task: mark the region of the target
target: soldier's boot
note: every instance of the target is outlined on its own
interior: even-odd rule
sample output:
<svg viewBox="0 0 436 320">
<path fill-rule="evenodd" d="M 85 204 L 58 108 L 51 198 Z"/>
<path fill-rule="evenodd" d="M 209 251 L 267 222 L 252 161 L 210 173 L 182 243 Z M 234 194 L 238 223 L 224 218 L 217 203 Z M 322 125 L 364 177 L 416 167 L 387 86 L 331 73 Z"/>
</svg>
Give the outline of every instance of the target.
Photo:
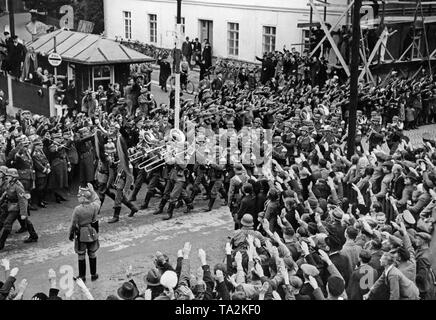
<svg viewBox="0 0 436 320">
<path fill-rule="evenodd" d="M 215 202 L 216 198 L 211 198 L 209 201 L 208 206 L 205 210 L 205 212 L 208 212 L 212 211 L 213 206 Z"/>
<path fill-rule="evenodd" d="M 131 202 L 126 200 L 125 198 L 123 202 L 130 210 L 130 215 L 129 213 L 128 217 L 132 217 L 139 211 L 137 207 Z"/>
<path fill-rule="evenodd" d="M 137 200 L 137 196 L 140 190 L 142 185 L 138 186 L 140 187 L 135 187 L 130 196 L 128 200 L 132 202 L 136 201 Z"/>
<path fill-rule="evenodd" d="M 183 203 L 184 204 L 182 199 L 179 199 L 176 205 L 176 209 L 183 207 Z"/>
<path fill-rule="evenodd" d="M 194 208 L 192 204 L 187 204 L 186 209 L 185 207 L 184 213 L 187 214 L 191 212 Z"/>
<path fill-rule="evenodd" d="M 78 260 L 78 265 L 79 273 L 78 278 L 80 278 L 84 281 L 82 282 L 86 282 L 86 261 L 85 259 L 83 260 Z"/>
<path fill-rule="evenodd" d="M 0 235 L 0 250 L 3 250 L 5 245 L 6 240 L 10 233 L 10 231 L 8 230 L 3 229 L 3 230 Z"/>
<path fill-rule="evenodd" d="M 158 215 L 163 213 L 163 210 L 167 201 L 168 200 L 162 199 L 160 202 L 158 210 L 157 209 L 154 213 L 153 211 L 153 215 Z"/>
<path fill-rule="evenodd" d="M 143 210 L 147 209 L 149 205 L 149 203 L 153 195 L 153 193 L 148 191 L 146 194 L 144 201 L 145 202 L 141 205 L 140 209 Z"/>
<path fill-rule="evenodd" d="M 193 190 L 190 197 L 190 200 L 189 200 L 192 205 L 194 201 L 196 196 L 197 196 L 198 192 L 194 190 Z"/>
<path fill-rule="evenodd" d="M 175 203 L 170 203 L 168 209 L 167 213 L 167 217 L 166 217 L 162 219 L 166 221 L 169 220 L 173 217 L 173 212 L 175 208 Z"/>
<path fill-rule="evenodd" d="M 16 231 L 16 234 L 19 234 L 27 232 L 27 226 L 25 220 L 23 220 L 20 218 L 18 219 L 17 219 L 20 225 L 20 229 Z"/>
<path fill-rule="evenodd" d="M 106 195 L 108 196 L 113 200 L 115 200 L 115 194 L 112 192 L 108 190 L 107 192 L 106 190 Z"/>
<path fill-rule="evenodd" d="M 224 204 L 222 205 L 226 206 L 228 205 L 228 201 L 226 192 L 224 191 L 226 190 L 220 190 L 220 194 L 224 201 Z"/>
<path fill-rule="evenodd" d="M 114 209 L 114 213 L 113 218 L 108 221 L 109 224 L 115 223 L 119 221 L 119 216 L 121 211 L 121 207 L 117 207 L 115 208 Z"/>
<path fill-rule="evenodd" d="M 68 201 L 66 199 L 59 194 L 57 193 L 55 193 L 55 198 L 57 203 L 62 203 L 60 202 Z"/>
<path fill-rule="evenodd" d="M 91 277 L 91 281 L 96 281 L 98 278 L 99 277 L 97 273 L 97 259 L 96 257 L 94 258 L 89 257 L 89 261 Z"/>
<path fill-rule="evenodd" d="M 26 221 L 26 223 L 27 229 L 29 233 L 29 237 L 25 240 L 24 239 L 24 243 L 30 243 L 37 242 L 39 237 L 38 236 L 31 221 L 30 222 L 27 218 Z"/>
<path fill-rule="evenodd" d="M 194 209 L 193 204 L 194 203 L 190 202 L 189 198 L 185 200 L 186 204 L 186 209 L 185 207 L 184 213 L 187 214 L 189 213 Z"/>
</svg>

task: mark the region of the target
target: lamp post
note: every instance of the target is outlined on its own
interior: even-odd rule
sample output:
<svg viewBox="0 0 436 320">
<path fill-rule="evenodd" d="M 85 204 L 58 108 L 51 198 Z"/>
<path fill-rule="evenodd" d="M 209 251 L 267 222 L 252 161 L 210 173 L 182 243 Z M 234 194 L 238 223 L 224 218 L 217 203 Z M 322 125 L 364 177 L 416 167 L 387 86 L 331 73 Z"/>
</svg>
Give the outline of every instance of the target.
<svg viewBox="0 0 436 320">
<path fill-rule="evenodd" d="M 182 44 L 181 43 L 181 38 L 182 34 L 181 29 L 181 8 L 182 0 L 177 0 L 176 36 L 176 46 L 174 54 L 175 82 L 175 122 L 174 129 L 180 129 L 180 95 L 181 87 L 180 78 L 181 48 Z"/>
<path fill-rule="evenodd" d="M 348 133 L 347 154 L 348 160 L 354 155 L 355 149 L 355 143 L 357 115 L 358 97 L 359 60 L 360 32 L 360 13 L 362 2 L 362 0 L 355 0 L 354 4 L 353 19 L 352 23 L 353 27 L 352 34 L 353 39 L 352 43 L 351 52 L 350 81 L 350 90 L 349 113 Z"/>
<path fill-rule="evenodd" d="M 9 24 L 11 38 L 15 36 L 15 15 L 14 17 L 15 11 L 14 4 L 14 0 L 7 0 L 7 4 L 9 13 Z"/>
</svg>

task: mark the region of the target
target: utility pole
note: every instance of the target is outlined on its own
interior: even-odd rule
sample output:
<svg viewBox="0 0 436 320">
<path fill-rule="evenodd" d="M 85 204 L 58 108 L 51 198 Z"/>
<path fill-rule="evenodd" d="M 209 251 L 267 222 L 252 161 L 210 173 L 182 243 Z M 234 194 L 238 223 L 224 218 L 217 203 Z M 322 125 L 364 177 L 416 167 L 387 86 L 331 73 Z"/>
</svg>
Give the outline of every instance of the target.
<svg viewBox="0 0 436 320">
<path fill-rule="evenodd" d="M 360 56 L 359 57 L 360 35 L 360 12 L 362 4 L 362 0 L 355 0 L 354 5 L 353 15 L 352 36 L 351 55 L 350 78 L 350 90 L 349 113 L 348 133 L 347 156 L 349 160 L 354 155 L 355 149 L 356 124 L 357 120 L 358 92 L 359 64 Z"/>
<path fill-rule="evenodd" d="M 54 78 L 56 86 L 57 86 L 58 77 L 57 68 L 55 65 L 54 70 Z M 55 35 L 54 40 L 54 47 L 53 52 L 56 53 L 57 53 L 57 40 Z"/>
<path fill-rule="evenodd" d="M 14 0 L 7 0 L 9 15 L 9 24 L 11 38 L 15 36 L 15 15 L 14 17 L 15 11 L 14 4 Z"/>
<path fill-rule="evenodd" d="M 177 10 L 176 33 L 176 46 L 174 56 L 175 62 L 174 60 L 175 72 L 175 122 L 174 129 L 180 129 L 180 97 L 181 85 L 180 80 L 181 46 L 182 46 L 181 39 L 182 34 L 181 29 L 181 8 L 182 0 L 177 0 Z"/>
</svg>

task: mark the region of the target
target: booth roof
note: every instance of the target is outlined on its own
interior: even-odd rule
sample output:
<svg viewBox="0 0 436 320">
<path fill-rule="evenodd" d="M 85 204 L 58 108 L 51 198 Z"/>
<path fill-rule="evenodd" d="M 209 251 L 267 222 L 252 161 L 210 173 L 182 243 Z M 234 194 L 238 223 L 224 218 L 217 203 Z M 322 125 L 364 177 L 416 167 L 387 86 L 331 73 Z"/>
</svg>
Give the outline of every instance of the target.
<svg viewBox="0 0 436 320">
<path fill-rule="evenodd" d="M 56 52 L 60 54 L 63 60 L 79 64 L 92 65 L 132 63 L 141 63 L 154 61 L 154 59 L 141 53 L 126 47 L 117 42 L 103 37 L 99 35 L 63 30 L 58 30 L 42 36 L 34 41 L 30 42 L 26 45 L 28 49 L 32 47 L 38 53 L 44 56 L 54 52 L 54 39 L 56 36 Z"/>
</svg>

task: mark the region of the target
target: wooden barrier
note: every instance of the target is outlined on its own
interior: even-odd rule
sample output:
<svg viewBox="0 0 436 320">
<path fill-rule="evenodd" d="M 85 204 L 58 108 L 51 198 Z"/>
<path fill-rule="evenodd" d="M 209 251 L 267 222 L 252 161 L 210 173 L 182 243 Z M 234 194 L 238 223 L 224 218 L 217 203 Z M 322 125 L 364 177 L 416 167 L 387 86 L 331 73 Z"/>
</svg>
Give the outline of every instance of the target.
<svg viewBox="0 0 436 320">
<path fill-rule="evenodd" d="M 50 92 L 48 88 L 44 88 L 30 83 L 22 82 L 15 80 L 11 80 L 12 95 L 10 95 L 8 87 L 8 79 L 5 75 L 0 75 L 0 87 L 5 93 L 5 97 L 8 97 L 10 103 L 11 97 L 13 98 L 10 107 L 21 109 L 25 109 L 31 111 L 32 113 L 46 116 L 50 116 Z"/>
</svg>

